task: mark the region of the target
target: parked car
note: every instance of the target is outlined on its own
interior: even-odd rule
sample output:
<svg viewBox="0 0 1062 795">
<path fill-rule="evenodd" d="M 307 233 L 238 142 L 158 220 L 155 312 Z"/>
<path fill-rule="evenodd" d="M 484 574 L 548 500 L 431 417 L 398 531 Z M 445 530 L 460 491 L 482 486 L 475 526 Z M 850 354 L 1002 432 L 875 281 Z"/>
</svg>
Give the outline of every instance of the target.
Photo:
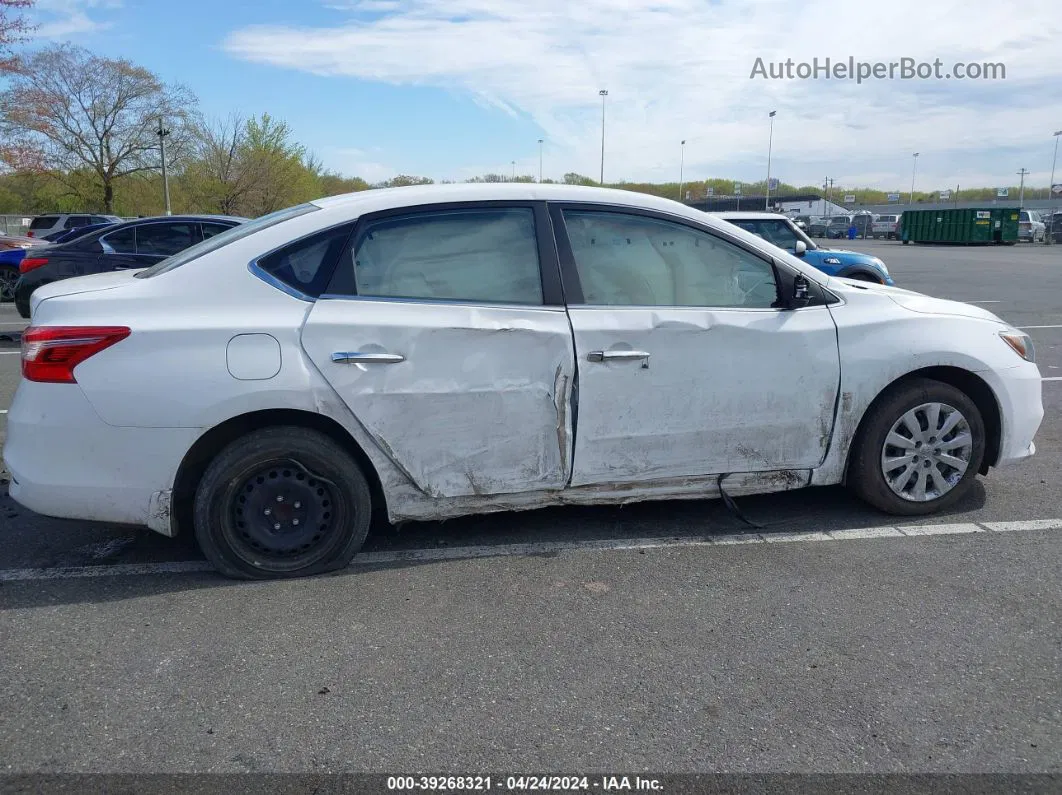
<svg viewBox="0 0 1062 795">
<path fill-rule="evenodd" d="M 0 235 L 0 251 L 13 250 L 24 250 L 34 246 L 41 245 L 43 242 L 37 239 L 18 235 Z"/>
<path fill-rule="evenodd" d="M 19 264 L 29 249 L 43 245 L 42 241 L 27 237 L 11 235 L 0 235 L 0 303 L 6 303 L 14 300 L 15 285 L 19 277 Z"/>
<path fill-rule="evenodd" d="M 748 494 L 843 482 L 878 509 L 905 516 L 933 513 L 966 496 L 978 473 L 1030 456 L 1042 416 L 1041 383 L 1030 339 L 983 308 L 829 276 L 749 232 L 671 200 L 626 191 L 574 186 L 511 183 L 408 187 L 327 198 L 264 216 L 216 236 L 144 271 L 99 274 L 46 285 L 32 296 L 33 322 L 22 338 L 22 377 L 9 410 L 3 456 L 11 476 L 9 495 L 28 509 L 53 516 L 145 525 L 168 536 L 193 533 L 207 558 L 225 575 L 246 578 L 291 577 L 342 568 L 362 546 L 374 514 L 396 522 L 548 506 Z"/>
<path fill-rule="evenodd" d="M 900 215 L 890 213 L 877 215 L 871 227 L 871 233 L 874 238 L 896 239 L 899 226 Z"/>
<path fill-rule="evenodd" d="M 811 217 L 806 215 L 798 215 L 792 216 L 792 220 L 797 227 L 803 231 L 807 232 L 808 227 L 811 222 Z"/>
<path fill-rule="evenodd" d="M 35 289 L 43 285 L 72 277 L 115 270 L 128 270 L 144 268 L 243 222 L 241 218 L 207 215 L 203 216 L 170 216 L 144 219 L 118 224 L 104 224 L 96 231 L 76 236 L 66 242 L 43 246 L 33 250 L 33 256 L 24 257 L 19 264 L 20 276 L 14 288 L 16 308 L 22 317 L 30 318 L 30 298 Z"/>
<path fill-rule="evenodd" d="M 1046 225 L 1041 219 L 1039 215 L 1036 211 L 1028 210 L 1021 210 L 1019 216 L 1019 228 L 1018 237 L 1019 241 L 1036 242 L 1042 242 L 1046 234 Z"/>
<path fill-rule="evenodd" d="M 1043 216 L 1045 227 L 1045 235 L 1049 235 L 1054 243 L 1062 243 L 1062 211 L 1057 211 L 1051 214 Z"/>
<path fill-rule="evenodd" d="M 27 235 L 31 237 L 49 239 L 51 235 L 75 228 L 100 223 L 119 223 L 123 219 L 112 215 L 86 214 L 49 214 L 35 217 L 31 222 Z"/>
<path fill-rule="evenodd" d="M 807 263 L 829 275 L 888 285 L 894 284 L 886 266 L 880 258 L 870 255 L 846 250 L 820 247 L 786 217 L 764 212 L 721 212 L 712 214 L 759 237 L 793 255 L 801 258 Z"/>
<path fill-rule="evenodd" d="M 828 220 L 824 236 L 828 239 L 840 239 L 847 238 L 849 228 L 852 224 L 853 216 L 849 215 L 831 216 Z"/>
<path fill-rule="evenodd" d="M 811 237 L 826 237 L 827 218 L 823 217 L 811 217 L 807 226 L 806 233 Z"/>
<path fill-rule="evenodd" d="M 861 212 L 853 215 L 852 222 L 856 227 L 857 232 L 857 236 L 861 238 L 872 237 L 872 228 L 876 216 L 868 212 Z"/>
</svg>

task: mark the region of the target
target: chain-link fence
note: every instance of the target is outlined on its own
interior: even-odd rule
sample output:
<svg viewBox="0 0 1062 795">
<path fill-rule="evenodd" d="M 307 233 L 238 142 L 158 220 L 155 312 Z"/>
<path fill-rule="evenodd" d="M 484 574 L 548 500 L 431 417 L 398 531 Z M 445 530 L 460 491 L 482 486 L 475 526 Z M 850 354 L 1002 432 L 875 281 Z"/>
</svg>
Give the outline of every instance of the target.
<svg viewBox="0 0 1062 795">
<path fill-rule="evenodd" d="M 0 215 L 0 234 L 9 235 L 25 235 L 28 230 L 33 217 L 32 213 L 27 215 Z"/>
</svg>

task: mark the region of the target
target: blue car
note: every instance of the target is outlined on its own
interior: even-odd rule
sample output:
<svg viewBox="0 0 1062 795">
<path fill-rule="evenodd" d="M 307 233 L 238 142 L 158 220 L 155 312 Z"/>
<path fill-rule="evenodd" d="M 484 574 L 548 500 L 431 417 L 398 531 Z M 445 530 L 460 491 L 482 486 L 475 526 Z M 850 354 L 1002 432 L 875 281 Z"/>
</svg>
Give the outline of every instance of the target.
<svg viewBox="0 0 1062 795">
<path fill-rule="evenodd" d="M 821 247 L 814 242 L 787 217 L 778 214 L 765 212 L 721 212 L 714 215 L 758 236 L 794 255 L 803 259 L 811 265 L 829 275 L 893 286 L 894 282 L 881 259 L 871 255 L 847 250 Z"/>
<path fill-rule="evenodd" d="M 19 265 L 26 255 L 26 248 L 13 248 L 0 251 L 0 303 L 14 301 L 16 283 L 19 277 Z M 68 241 L 87 233 L 113 225 L 113 222 L 108 222 L 77 227 L 57 233 L 49 242 L 53 244 Z"/>
</svg>

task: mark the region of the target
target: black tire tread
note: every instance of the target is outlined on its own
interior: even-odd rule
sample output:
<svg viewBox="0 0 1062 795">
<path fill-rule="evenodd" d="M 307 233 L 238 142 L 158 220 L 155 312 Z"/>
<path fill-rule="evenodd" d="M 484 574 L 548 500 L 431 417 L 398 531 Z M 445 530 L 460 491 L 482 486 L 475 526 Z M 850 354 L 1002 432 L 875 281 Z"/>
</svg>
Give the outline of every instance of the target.
<svg viewBox="0 0 1062 795">
<path fill-rule="evenodd" d="M 316 430 L 294 426 L 277 426 L 260 429 L 244 435 L 223 448 L 206 469 L 196 490 L 194 501 L 194 523 L 196 539 L 203 553 L 222 575 L 236 579 L 280 579 L 309 576 L 346 567 L 363 544 L 370 528 L 372 501 L 369 485 L 357 461 L 334 439 Z M 345 486 L 355 506 L 353 526 L 339 553 L 332 558 L 292 572 L 273 572 L 254 569 L 242 561 L 230 558 L 210 527 L 215 486 L 224 481 L 226 471 L 254 456 L 265 458 L 278 453 L 297 454 L 301 451 L 310 455 L 326 458 L 339 475 L 338 485 Z"/>
<path fill-rule="evenodd" d="M 857 496 L 885 513 L 901 516 L 915 516 L 932 514 L 945 509 L 961 499 L 968 491 L 976 477 L 985 453 L 985 426 L 981 414 L 973 400 L 959 389 L 947 383 L 927 378 L 912 378 L 898 383 L 887 389 L 870 407 L 850 452 L 847 484 Z M 914 405 L 927 402 L 944 402 L 954 406 L 962 412 L 970 426 L 974 441 L 970 463 L 962 479 L 950 492 L 934 501 L 926 503 L 917 503 L 904 500 L 891 491 L 880 470 L 880 451 L 885 435 L 899 416 Z"/>
</svg>

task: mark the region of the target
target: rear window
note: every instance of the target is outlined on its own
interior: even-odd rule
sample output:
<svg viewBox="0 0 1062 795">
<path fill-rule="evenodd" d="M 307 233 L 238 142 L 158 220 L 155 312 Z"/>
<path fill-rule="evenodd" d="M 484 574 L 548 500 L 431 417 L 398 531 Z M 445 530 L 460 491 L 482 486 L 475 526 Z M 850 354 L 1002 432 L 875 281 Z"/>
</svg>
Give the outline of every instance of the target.
<svg viewBox="0 0 1062 795">
<path fill-rule="evenodd" d="M 59 219 L 59 216 L 55 215 L 49 216 L 41 216 L 34 218 L 29 227 L 32 230 L 48 228 L 55 226 Z"/>
<path fill-rule="evenodd" d="M 226 245 L 274 225 L 320 209 L 311 202 L 271 213 L 235 226 L 228 230 L 214 235 L 154 265 L 135 274 L 135 278 L 149 278 L 167 272 Z"/>
</svg>

